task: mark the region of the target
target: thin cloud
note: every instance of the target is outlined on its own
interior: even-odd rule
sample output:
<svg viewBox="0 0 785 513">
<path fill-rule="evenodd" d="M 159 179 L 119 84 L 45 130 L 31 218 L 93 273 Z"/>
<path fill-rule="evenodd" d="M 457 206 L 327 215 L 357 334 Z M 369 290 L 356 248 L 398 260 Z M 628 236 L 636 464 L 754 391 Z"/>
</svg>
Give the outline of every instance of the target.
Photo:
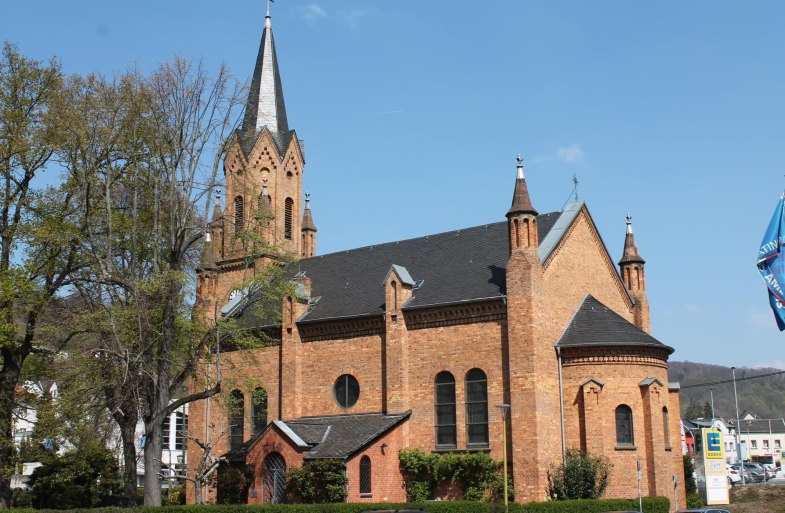
<svg viewBox="0 0 785 513">
<path fill-rule="evenodd" d="M 301 8 L 303 17 L 306 21 L 313 22 L 317 22 L 322 19 L 329 17 L 326 12 L 320 5 L 315 3 L 311 3 L 306 5 Z"/>
<path fill-rule="evenodd" d="M 565 147 L 559 147 L 557 150 L 557 158 L 562 161 L 572 164 L 582 163 L 584 159 L 584 153 L 582 149 L 576 144 Z"/>
<path fill-rule="evenodd" d="M 355 27 L 361 18 L 365 15 L 365 11 L 358 9 L 353 9 L 348 11 L 343 14 L 343 22 L 350 27 Z"/>
</svg>

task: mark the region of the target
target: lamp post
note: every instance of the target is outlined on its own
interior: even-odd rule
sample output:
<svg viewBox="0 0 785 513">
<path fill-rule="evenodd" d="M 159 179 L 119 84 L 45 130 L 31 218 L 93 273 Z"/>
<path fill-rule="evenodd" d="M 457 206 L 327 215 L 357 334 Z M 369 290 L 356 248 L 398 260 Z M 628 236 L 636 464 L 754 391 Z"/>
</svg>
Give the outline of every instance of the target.
<svg viewBox="0 0 785 513">
<path fill-rule="evenodd" d="M 503 423 L 503 461 L 504 483 L 504 497 L 505 513 L 508 513 L 508 482 L 507 459 L 507 445 L 506 441 L 507 421 L 507 415 L 510 409 L 510 405 L 505 403 L 500 403 L 495 406 L 500 409 L 500 411 Z"/>
<path fill-rule="evenodd" d="M 742 457 L 740 430 L 740 426 L 738 404 L 737 391 L 736 384 L 735 367 L 731 367 L 733 379 L 734 397 L 735 401 L 736 417 L 736 433 L 737 451 L 738 459 L 740 463 L 741 473 L 741 484 L 747 484 L 744 476 L 744 463 Z"/>
<path fill-rule="evenodd" d="M 712 422 L 714 421 L 715 417 L 714 403 L 713 396 L 713 392 L 714 388 L 712 386 L 710 389 L 711 404 L 711 408 Z"/>
</svg>

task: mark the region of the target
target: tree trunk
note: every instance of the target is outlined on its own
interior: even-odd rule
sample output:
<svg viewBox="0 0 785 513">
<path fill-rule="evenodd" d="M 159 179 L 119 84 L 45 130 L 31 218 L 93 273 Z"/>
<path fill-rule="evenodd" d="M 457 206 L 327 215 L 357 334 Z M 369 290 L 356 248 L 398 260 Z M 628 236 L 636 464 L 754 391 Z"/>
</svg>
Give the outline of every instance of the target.
<svg viewBox="0 0 785 513">
<path fill-rule="evenodd" d="M 0 509 L 11 508 L 11 479 L 14 467 L 14 459 L 13 414 L 15 391 L 19 376 L 19 368 L 7 350 L 3 352 L 3 365 L 0 371 Z"/>
<path fill-rule="evenodd" d="M 137 478 L 136 473 L 137 469 L 136 458 L 136 442 L 135 437 L 136 419 L 134 418 L 132 423 L 124 418 L 122 420 L 115 418 L 120 427 L 123 449 L 124 466 L 123 467 L 123 478 L 124 494 L 129 498 L 129 506 L 138 505 L 137 486 L 136 482 Z"/>
<path fill-rule="evenodd" d="M 161 506 L 161 465 L 162 443 L 163 439 L 161 426 L 161 422 L 146 422 L 146 436 L 144 450 L 144 462 L 145 466 L 144 483 L 144 506 Z"/>
</svg>

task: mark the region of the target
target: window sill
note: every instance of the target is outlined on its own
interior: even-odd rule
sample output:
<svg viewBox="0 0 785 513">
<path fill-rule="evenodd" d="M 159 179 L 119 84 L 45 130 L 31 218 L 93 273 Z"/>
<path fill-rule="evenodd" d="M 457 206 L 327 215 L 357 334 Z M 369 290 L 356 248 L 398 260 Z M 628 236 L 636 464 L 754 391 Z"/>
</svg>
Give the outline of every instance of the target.
<svg viewBox="0 0 785 513">
<path fill-rule="evenodd" d="M 634 445 L 616 445 L 614 450 L 627 451 L 636 451 L 637 447 Z"/>
<path fill-rule="evenodd" d="M 374 497 L 372 493 L 361 493 L 360 496 L 360 498 L 365 499 Z"/>
<path fill-rule="evenodd" d="M 666 445 L 665 448 L 665 450 L 670 452 L 671 450 L 672 452 L 672 446 L 668 445 Z"/>
<path fill-rule="evenodd" d="M 491 448 L 485 444 L 480 446 L 469 446 L 465 448 L 449 447 L 435 447 L 432 451 L 432 453 L 458 453 L 481 452 L 490 452 Z"/>
</svg>

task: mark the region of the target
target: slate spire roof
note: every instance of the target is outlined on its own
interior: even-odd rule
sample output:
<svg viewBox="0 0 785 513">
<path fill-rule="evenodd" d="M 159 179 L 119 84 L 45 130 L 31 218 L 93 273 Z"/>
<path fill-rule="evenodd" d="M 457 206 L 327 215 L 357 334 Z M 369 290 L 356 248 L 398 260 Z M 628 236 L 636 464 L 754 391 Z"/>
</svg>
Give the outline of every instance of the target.
<svg viewBox="0 0 785 513">
<path fill-rule="evenodd" d="M 589 294 L 587 294 L 575 313 L 567 328 L 556 345 L 563 348 L 597 346 L 609 347 L 618 346 L 631 346 L 657 348 L 672 353 L 674 350 L 638 328 Z"/>
<path fill-rule="evenodd" d="M 511 207 L 507 213 L 508 218 L 509 217 L 515 214 L 524 214 L 539 215 L 532 205 L 529 195 L 524 174 L 523 165 L 523 160 L 519 154 L 517 157 L 517 174 L 512 203 Z"/>
<path fill-rule="evenodd" d="M 314 223 L 310 207 L 310 193 L 305 194 L 306 199 L 302 222 L 302 230 L 308 230 L 316 232 L 317 230 Z"/>
<path fill-rule="evenodd" d="M 619 265 L 630 263 L 645 263 L 645 260 L 640 255 L 635 240 L 631 220 L 631 216 L 628 212 L 627 217 L 627 226 L 624 246 L 623 255 L 619 263 Z"/>
<path fill-rule="evenodd" d="M 240 135 L 243 140 L 245 151 L 249 151 L 261 131 L 266 127 L 271 133 L 276 141 L 281 152 L 285 151 L 285 147 L 290 137 L 282 87 L 269 11 L 268 11 L 252 78 L 244 117 Z"/>
</svg>

